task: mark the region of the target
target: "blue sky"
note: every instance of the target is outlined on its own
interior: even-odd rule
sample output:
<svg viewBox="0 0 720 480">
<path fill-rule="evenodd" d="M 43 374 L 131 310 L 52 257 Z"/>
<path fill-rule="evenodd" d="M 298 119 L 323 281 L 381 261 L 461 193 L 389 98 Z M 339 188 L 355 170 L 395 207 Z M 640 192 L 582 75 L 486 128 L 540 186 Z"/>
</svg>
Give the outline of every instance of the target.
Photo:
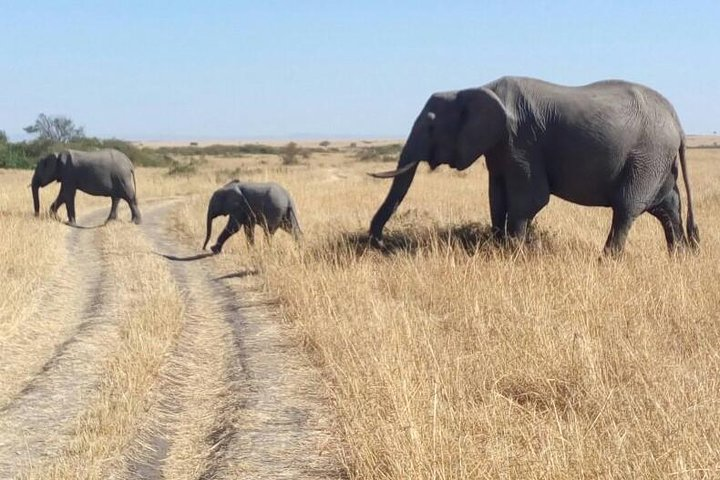
<svg viewBox="0 0 720 480">
<path fill-rule="evenodd" d="M 643 83 L 660 91 L 673 102 L 688 133 L 711 133 L 720 129 L 720 0 L 676 2 L 641 0 L 525 1 L 337 1 L 189 2 L 126 1 L 113 3 L 39 0 L 26 2 L 0 0 L 0 127 L 14 139 L 22 138 L 22 127 L 33 123 L 39 113 L 69 116 L 90 135 L 135 139 L 269 138 L 361 136 L 404 137 L 427 97 L 433 92 L 481 85 L 503 75 L 525 75 L 574 86 L 606 78 L 621 78 Z"/>
</svg>

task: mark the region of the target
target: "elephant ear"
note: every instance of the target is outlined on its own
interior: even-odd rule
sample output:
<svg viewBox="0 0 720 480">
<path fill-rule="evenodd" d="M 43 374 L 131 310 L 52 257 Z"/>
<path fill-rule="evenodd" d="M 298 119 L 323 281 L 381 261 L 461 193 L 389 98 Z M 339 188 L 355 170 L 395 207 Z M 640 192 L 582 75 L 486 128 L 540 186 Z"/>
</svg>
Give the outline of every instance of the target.
<svg viewBox="0 0 720 480">
<path fill-rule="evenodd" d="M 462 91 L 458 93 L 458 100 L 461 110 L 461 117 L 458 137 L 459 159 L 459 164 L 456 168 L 462 170 L 468 167 L 479 157 L 500 143 L 507 139 L 509 132 L 509 114 L 499 97 L 492 91 L 486 88 L 476 88 Z"/>
<path fill-rule="evenodd" d="M 72 163 L 72 155 L 70 151 L 64 151 L 57 154 L 58 162 L 58 167 L 61 169 L 71 163 Z"/>
<path fill-rule="evenodd" d="M 60 181 L 62 174 L 63 169 L 70 163 L 70 152 L 55 152 L 51 155 L 51 159 L 54 159 L 53 166 L 53 175 L 55 180 Z"/>
<path fill-rule="evenodd" d="M 54 181 L 59 179 L 59 173 L 61 168 L 60 159 L 60 154 L 56 152 L 52 152 L 40 161 L 37 166 L 37 173 L 42 186 L 44 186 Z"/>
<path fill-rule="evenodd" d="M 250 215 L 252 211 L 246 196 L 244 194 L 243 190 L 240 185 L 236 185 L 232 190 L 233 195 L 231 197 L 229 203 L 229 207 L 233 210 L 242 212 L 246 215 Z"/>
</svg>

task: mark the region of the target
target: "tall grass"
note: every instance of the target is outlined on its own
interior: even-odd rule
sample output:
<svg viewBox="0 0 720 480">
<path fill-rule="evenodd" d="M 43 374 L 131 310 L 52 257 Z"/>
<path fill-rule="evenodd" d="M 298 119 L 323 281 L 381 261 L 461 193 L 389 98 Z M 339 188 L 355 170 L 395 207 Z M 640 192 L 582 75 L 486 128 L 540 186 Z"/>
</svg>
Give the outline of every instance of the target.
<svg viewBox="0 0 720 480">
<path fill-rule="evenodd" d="M 390 185 L 362 177 L 373 165 L 341 164 L 346 178 L 336 178 L 329 170 L 277 173 L 274 179 L 286 185 L 296 198 L 307 241 L 298 249 L 286 235 L 250 251 L 240 237 L 228 242 L 225 260 L 239 270 L 258 265 L 266 276 L 267 289 L 281 299 L 285 316 L 304 336 L 308 352 L 326 373 L 344 428 L 352 478 L 692 478 L 720 476 L 720 387 L 719 324 L 715 306 L 720 303 L 718 253 L 720 189 L 714 181 L 720 167 L 712 152 L 691 151 L 690 170 L 703 243 L 699 254 L 668 257 L 659 223 L 647 215 L 638 220 L 631 231 L 626 255 L 620 260 L 599 259 L 610 222 L 609 211 L 576 206 L 555 199 L 536 219 L 535 243 L 521 250 L 504 249 L 487 241 L 487 175 L 480 164 L 464 175 L 445 170 L 433 175 L 421 172 L 386 232 L 396 247 L 389 256 L 367 249 L 362 241 L 370 218 Z M 204 198 L 197 197 L 176 219 L 183 233 L 201 239 Z"/>
<path fill-rule="evenodd" d="M 278 297 L 284 318 L 300 334 L 307 352 L 324 375 L 338 413 L 350 478 L 714 478 L 720 476 L 720 371 L 718 305 L 720 219 L 719 153 L 709 149 L 689 151 L 689 167 L 702 243 L 698 254 L 668 257 L 659 223 L 646 214 L 633 225 L 623 259 L 599 259 L 610 222 L 610 211 L 577 206 L 554 199 L 537 217 L 534 243 L 520 250 L 503 248 L 488 241 L 487 173 L 480 163 L 462 174 L 442 168 L 432 174 L 421 168 L 405 201 L 387 227 L 393 248 L 390 255 L 367 249 L 364 236 L 371 217 L 390 185 L 363 175 L 382 163 L 359 163 L 345 156 L 323 157 L 323 167 L 310 158 L 305 166 L 282 168 L 252 158 L 212 160 L 194 175 L 168 178 L 161 169 L 138 170 L 140 198 L 188 194 L 171 216 L 178 241 L 200 244 L 204 234 L 204 215 L 209 195 L 226 180 L 216 178 L 217 172 L 240 167 L 248 180 L 274 180 L 286 186 L 296 200 L 306 240 L 297 246 L 288 235 L 278 232 L 270 245 L 262 241 L 251 250 L 238 233 L 215 260 L 227 271 L 260 270 L 268 293 Z M 0 233 L 1 259 L 41 275 L 58 254 L 51 240 L 57 224 L 33 223 L 29 193 L 26 204 L 0 194 L 0 209 L 19 229 Z M 27 274 L 17 287 L 10 307 L 30 298 L 39 279 Z M 49 246 L 39 254 L 25 245 L 34 242 Z M 4 172 L 6 181 L 26 181 Z M 11 191 L 18 196 L 25 191 L 17 184 Z"/>
</svg>

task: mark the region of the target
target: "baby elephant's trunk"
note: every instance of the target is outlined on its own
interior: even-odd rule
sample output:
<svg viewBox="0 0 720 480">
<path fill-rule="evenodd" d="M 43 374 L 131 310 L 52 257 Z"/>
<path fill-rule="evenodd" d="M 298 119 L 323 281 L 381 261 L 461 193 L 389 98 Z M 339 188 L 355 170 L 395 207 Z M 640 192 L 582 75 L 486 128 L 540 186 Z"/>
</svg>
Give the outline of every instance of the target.
<svg viewBox="0 0 720 480">
<path fill-rule="evenodd" d="M 206 224 L 206 235 L 205 240 L 203 246 L 203 250 L 205 250 L 211 236 L 212 230 L 212 222 L 214 218 L 213 212 L 212 211 L 210 207 L 208 209 Z"/>
</svg>

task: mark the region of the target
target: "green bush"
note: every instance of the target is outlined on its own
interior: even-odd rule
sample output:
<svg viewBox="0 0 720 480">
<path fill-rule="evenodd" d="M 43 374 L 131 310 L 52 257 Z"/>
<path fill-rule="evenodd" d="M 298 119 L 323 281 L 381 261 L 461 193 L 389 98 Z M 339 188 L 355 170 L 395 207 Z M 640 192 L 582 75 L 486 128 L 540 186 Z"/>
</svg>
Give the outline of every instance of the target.
<svg viewBox="0 0 720 480">
<path fill-rule="evenodd" d="M 34 167 L 35 161 L 29 158 L 22 149 L 11 143 L 0 143 L 0 168 L 27 169 L 31 169 Z"/>
</svg>

